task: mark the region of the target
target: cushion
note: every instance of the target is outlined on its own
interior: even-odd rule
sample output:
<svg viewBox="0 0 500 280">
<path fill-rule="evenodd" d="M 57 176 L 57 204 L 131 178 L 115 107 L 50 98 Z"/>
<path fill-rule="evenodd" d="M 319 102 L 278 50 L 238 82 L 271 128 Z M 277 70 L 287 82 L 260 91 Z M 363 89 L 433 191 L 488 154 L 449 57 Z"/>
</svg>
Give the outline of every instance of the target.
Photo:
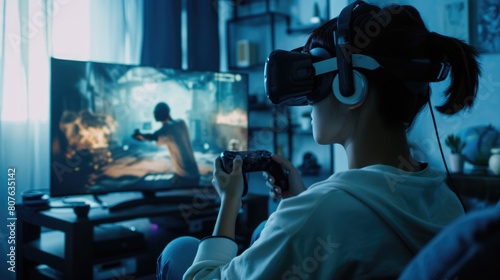
<svg viewBox="0 0 500 280">
<path fill-rule="evenodd" d="M 500 247 L 500 204 L 468 213 L 465 216 L 458 218 L 446 227 L 427 244 L 407 266 L 398 279 L 424 279 L 428 280 L 437 279 L 475 279 L 500 279 L 500 261 L 499 257 Z"/>
</svg>

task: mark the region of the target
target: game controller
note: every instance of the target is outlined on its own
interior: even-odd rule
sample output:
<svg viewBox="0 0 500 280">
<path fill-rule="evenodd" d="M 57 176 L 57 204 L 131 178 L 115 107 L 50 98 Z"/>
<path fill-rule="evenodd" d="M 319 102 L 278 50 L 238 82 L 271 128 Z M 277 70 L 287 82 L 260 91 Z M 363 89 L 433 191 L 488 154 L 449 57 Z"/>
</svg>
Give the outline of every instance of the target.
<svg viewBox="0 0 500 280">
<path fill-rule="evenodd" d="M 289 187 L 286 171 L 281 166 L 281 165 L 273 160 L 269 151 L 261 150 L 256 151 L 225 151 L 221 153 L 222 167 L 226 173 L 231 173 L 233 166 L 233 161 L 237 155 L 240 155 L 242 159 L 242 168 L 244 183 L 244 188 L 242 196 L 246 195 L 248 191 L 248 185 L 246 179 L 245 172 L 265 171 L 269 173 L 274 179 L 275 184 L 281 188 L 283 192 L 287 191 Z"/>
</svg>

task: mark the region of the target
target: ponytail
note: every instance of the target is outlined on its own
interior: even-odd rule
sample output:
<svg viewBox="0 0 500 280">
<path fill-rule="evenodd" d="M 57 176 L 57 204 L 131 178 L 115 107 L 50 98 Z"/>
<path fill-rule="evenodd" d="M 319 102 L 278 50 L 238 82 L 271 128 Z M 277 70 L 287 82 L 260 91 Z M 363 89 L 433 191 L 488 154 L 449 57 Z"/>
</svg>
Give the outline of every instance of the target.
<svg viewBox="0 0 500 280">
<path fill-rule="evenodd" d="M 477 51 L 472 47 L 458 39 L 441 35 L 433 32 L 431 32 L 429 36 L 430 47 L 438 54 L 444 55 L 444 60 L 451 64 L 451 83 L 445 92 L 446 100 L 444 104 L 436 107 L 438 111 L 444 114 L 451 115 L 455 114 L 463 109 L 472 107 L 477 93 L 479 82 L 479 77 L 481 70 L 477 58 Z"/>
</svg>

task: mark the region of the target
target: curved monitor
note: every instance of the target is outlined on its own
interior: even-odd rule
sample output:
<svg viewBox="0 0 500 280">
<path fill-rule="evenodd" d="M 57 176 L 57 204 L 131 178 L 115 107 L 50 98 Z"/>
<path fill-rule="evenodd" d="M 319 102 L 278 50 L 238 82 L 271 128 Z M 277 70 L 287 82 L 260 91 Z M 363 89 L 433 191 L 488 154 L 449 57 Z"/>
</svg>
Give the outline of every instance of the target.
<svg viewBox="0 0 500 280">
<path fill-rule="evenodd" d="M 58 196 L 105 193 L 127 191 L 156 191 L 203 186 L 211 183 L 214 159 L 224 150 L 247 150 L 248 108 L 248 78 L 245 74 L 206 72 L 200 72 L 116 64 L 63 60 L 51 58 L 51 196 Z"/>
</svg>

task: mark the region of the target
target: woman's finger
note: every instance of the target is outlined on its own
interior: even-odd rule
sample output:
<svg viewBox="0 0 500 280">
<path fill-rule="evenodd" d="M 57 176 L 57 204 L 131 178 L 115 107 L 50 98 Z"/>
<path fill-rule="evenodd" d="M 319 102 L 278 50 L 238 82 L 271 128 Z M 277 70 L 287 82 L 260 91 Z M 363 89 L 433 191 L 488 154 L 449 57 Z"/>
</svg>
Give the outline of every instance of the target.
<svg viewBox="0 0 500 280">
<path fill-rule="evenodd" d="M 269 181 L 269 183 L 274 185 L 275 181 L 274 177 L 272 176 L 268 176 L 267 181 L 268 183 Z"/>
<path fill-rule="evenodd" d="M 275 154 L 272 154 L 272 159 L 284 167 L 285 169 L 290 170 L 294 168 L 292 164 L 285 158 Z"/>
<path fill-rule="evenodd" d="M 282 196 L 282 192 L 280 187 L 275 186 L 273 190 L 280 198 Z"/>
<path fill-rule="evenodd" d="M 274 191 L 273 193 L 270 189 L 269 194 L 269 196 L 274 199 L 277 199 L 274 193 Z"/>
<path fill-rule="evenodd" d="M 282 197 L 271 190 L 269 192 L 270 197 L 276 200 L 280 199 Z"/>
<path fill-rule="evenodd" d="M 241 171 L 242 159 L 240 155 L 236 155 L 233 161 L 232 174 L 237 174 L 241 173 Z"/>
<path fill-rule="evenodd" d="M 274 190 L 274 189 L 276 186 L 270 182 L 268 181 L 266 181 L 266 185 L 271 191 Z"/>
</svg>

